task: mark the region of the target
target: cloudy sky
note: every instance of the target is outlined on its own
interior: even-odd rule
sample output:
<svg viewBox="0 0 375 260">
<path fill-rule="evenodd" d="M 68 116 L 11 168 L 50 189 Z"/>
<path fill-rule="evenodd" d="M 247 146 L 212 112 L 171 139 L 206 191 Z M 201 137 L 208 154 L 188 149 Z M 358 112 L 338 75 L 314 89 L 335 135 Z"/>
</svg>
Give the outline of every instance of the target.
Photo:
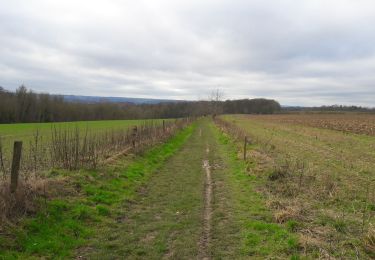
<svg viewBox="0 0 375 260">
<path fill-rule="evenodd" d="M 65 94 L 187 99 L 205 99 L 213 89 L 223 90 L 226 99 L 259 97 L 274 98 L 286 105 L 354 104 L 375 107 L 375 0 L 369 0 L 202 0 L 101 0 L 32 0 L 0 0 L 0 86 L 13 90 L 22 83 L 36 91 Z"/>
</svg>

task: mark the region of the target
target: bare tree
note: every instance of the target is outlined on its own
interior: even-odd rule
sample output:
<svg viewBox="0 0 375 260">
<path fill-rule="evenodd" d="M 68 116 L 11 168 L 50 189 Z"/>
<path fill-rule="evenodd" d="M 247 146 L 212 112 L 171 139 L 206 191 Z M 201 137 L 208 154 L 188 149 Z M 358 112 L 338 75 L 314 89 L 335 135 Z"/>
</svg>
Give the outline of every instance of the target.
<svg viewBox="0 0 375 260">
<path fill-rule="evenodd" d="M 212 91 L 210 96 L 211 106 L 211 112 L 214 118 L 217 116 L 215 115 L 221 114 L 223 110 L 222 108 L 222 104 L 221 104 L 224 97 L 224 93 L 219 89 L 217 89 Z"/>
</svg>

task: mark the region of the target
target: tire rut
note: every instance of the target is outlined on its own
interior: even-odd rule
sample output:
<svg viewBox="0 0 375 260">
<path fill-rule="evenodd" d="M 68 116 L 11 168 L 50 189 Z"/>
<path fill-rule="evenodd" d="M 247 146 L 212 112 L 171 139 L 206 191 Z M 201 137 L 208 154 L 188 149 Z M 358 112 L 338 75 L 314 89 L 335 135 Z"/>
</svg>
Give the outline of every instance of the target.
<svg viewBox="0 0 375 260">
<path fill-rule="evenodd" d="M 210 164 L 208 158 L 210 151 L 208 143 L 206 146 L 206 159 L 203 160 L 203 167 L 205 170 L 206 177 L 205 178 L 204 201 L 203 225 L 203 232 L 200 240 L 199 251 L 199 259 L 211 259 L 210 248 L 211 230 L 212 208 L 212 196 L 213 184 L 211 174 Z"/>
</svg>

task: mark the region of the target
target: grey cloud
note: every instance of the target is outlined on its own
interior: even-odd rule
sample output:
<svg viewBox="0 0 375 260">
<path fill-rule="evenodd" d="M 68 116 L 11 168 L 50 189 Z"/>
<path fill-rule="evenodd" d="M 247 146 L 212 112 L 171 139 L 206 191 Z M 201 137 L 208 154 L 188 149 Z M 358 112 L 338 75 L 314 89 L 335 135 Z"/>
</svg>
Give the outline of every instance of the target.
<svg viewBox="0 0 375 260">
<path fill-rule="evenodd" d="M 375 90 L 375 35 L 372 28 L 375 23 L 375 2 L 368 0 L 357 1 L 345 0 L 310 0 L 302 1 L 294 0 L 272 1 L 268 0 L 226 1 L 222 0 L 190 1 L 159 0 L 155 1 L 74 1 L 18 0 L 12 1 L 0 0 L 0 85 L 13 89 L 23 83 L 37 91 L 47 91 L 54 93 L 93 95 L 193 99 L 207 97 L 212 89 L 221 88 L 228 98 L 265 97 L 278 99 L 282 104 L 296 105 L 351 104 L 374 106 Z"/>
</svg>

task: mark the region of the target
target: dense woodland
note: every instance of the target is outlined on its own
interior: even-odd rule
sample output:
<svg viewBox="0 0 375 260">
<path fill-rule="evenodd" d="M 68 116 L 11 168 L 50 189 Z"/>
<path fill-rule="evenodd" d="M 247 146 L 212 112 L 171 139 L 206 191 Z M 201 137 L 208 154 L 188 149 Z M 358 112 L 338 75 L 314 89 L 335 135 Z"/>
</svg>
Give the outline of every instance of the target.
<svg viewBox="0 0 375 260">
<path fill-rule="evenodd" d="M 92 120 L 136 119 L 161 118 L 174 118 L 192 116 L 198 116 L 211 114 L 232 113 L 246 113 L 269 114 L 280 111 L 281 108 L 279 103 L 273 100 L 263 99 L 250 99 L 221 101 L 216 99 L 209 101 L 172 102 L 155 104 L 110 103 L 90 103 L 92 104 L 64 101 L 63 96 L 58 96 L 47 94 L 39 94 L 27 89 L 25 86 L 21 86 L 15 92 L 11 92 L 0 87 L 0 123 L 39 122 L 54 122 L 69 121 Z"/>
</svg>

